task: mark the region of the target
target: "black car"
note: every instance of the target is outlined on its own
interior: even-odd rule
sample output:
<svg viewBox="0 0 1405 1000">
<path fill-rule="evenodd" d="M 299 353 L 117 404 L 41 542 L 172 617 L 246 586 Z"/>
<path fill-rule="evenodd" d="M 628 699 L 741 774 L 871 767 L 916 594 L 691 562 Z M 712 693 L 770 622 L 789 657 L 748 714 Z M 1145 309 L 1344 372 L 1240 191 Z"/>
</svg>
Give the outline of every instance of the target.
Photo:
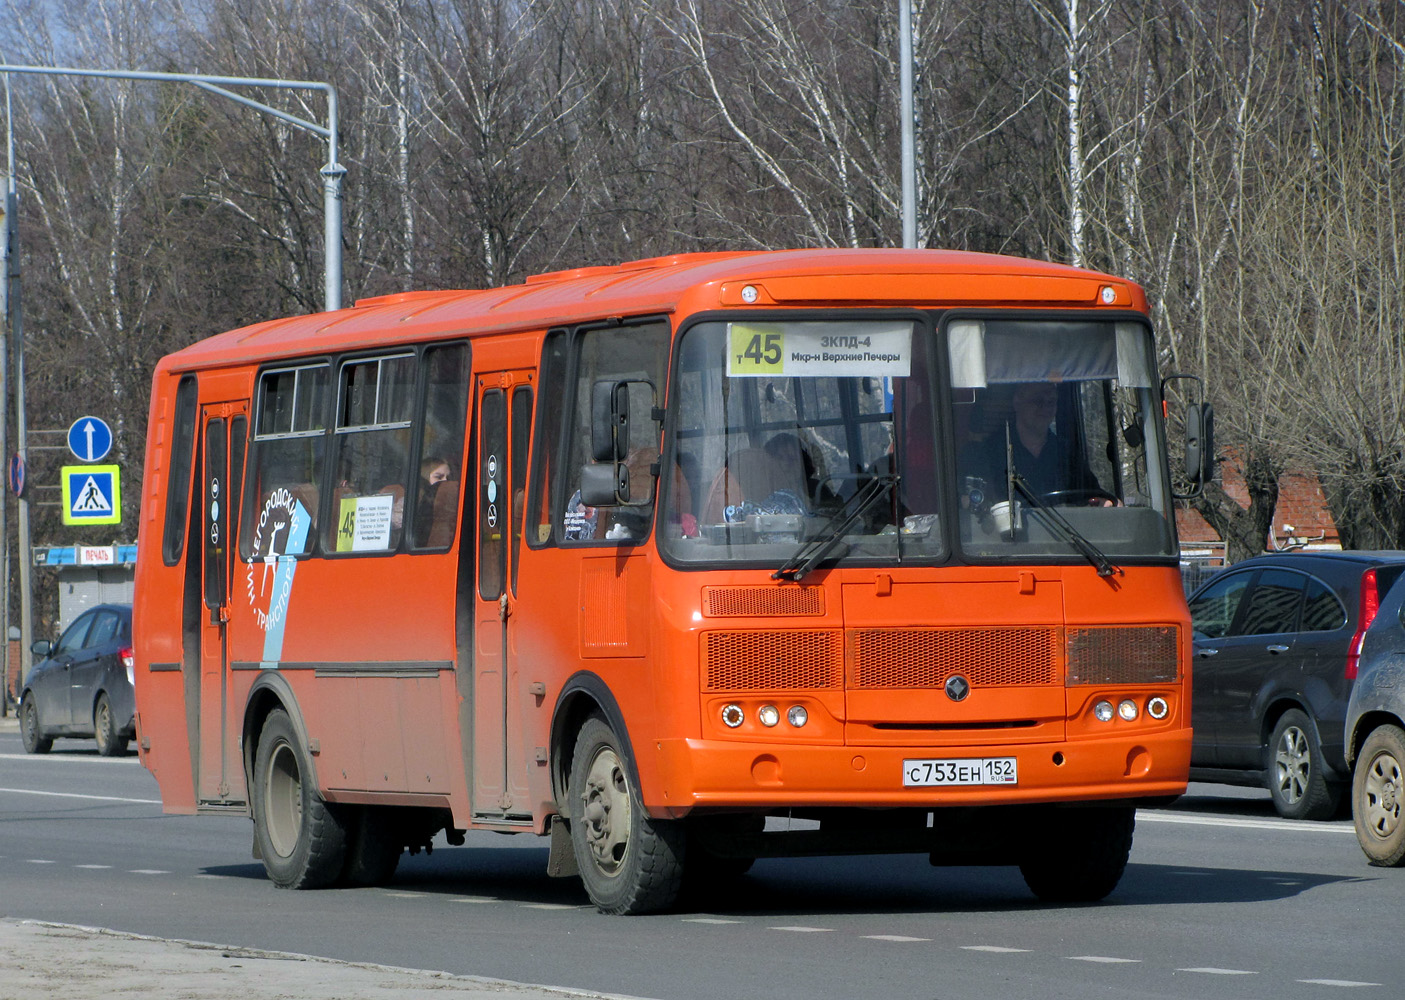
<svg viewBox="0 0 1405 1000">
<path fill-rule="evenodd" d="M 1364 636 L 1384 595 L 1405 570 L 1405 551 L 1319 551 L 1254 557 L 1221 572 L 1191 595 L 1190 606 L 1194 635 L 1191 779 L 1267 787 L 1280 816 L 1297 819 L 1326 819 L 1336 814 L 1351 774 L 1344 753 L 1344 720 Z"/>
<path fill-rule="evenodd" d="M 24 746 L 28 753 L 47 753 L 56 737 L 96 738 L 99 752 L 106 757 L 124 754 L 134 733 L 135 702 L 133 684 L 132 615 L 131 604 L 105 604 L 87 610 L 66 629 L 56 643 L 44 639 L 33 643 L 32 652 L 45 658 L 34 667 L 22 686 L 19 715 Z"/>
</svg>

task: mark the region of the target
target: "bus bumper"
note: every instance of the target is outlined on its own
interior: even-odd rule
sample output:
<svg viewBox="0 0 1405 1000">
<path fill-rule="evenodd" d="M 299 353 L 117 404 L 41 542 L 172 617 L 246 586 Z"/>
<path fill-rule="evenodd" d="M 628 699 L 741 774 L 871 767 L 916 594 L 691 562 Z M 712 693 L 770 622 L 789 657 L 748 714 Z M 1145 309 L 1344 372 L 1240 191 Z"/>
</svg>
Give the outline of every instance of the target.
<svg viewBox="0 0 1405 1000">
<path fill-rule="evenodd" d="M 816 807 L 920 808 L 1109 800 L 1158 799 L 1186 792 L 1192 731 L 1188 728 L 1112 738 L 1012 746 L 837 746 L 754 744 L 688 739 L 658 741 L 658 775 L 668 777 L 652 783 L 643 775 L 645 805 L 651 814 L 663 818 L 680 818 L 696 810 Z M 962 761 L 1011 757 L 1016 759 L 1016 784 L 904 786 L 904 761 Z"/>
</svg>

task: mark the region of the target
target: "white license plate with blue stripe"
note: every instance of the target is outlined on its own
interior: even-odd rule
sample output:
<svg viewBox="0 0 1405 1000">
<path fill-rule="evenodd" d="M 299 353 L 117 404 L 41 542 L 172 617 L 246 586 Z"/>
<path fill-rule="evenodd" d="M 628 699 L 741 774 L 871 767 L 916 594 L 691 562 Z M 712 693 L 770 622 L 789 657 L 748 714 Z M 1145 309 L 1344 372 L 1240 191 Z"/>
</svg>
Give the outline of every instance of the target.
<svg viewBox="0 0 1405 1000">
<path fill-rule="evenodd" d="M 1017 768 L 1017 759 L 1012 757 L 994 758 L 948 759 L 904 759 L 903 764 L 903 786 L 908 787 L 994 785 L 1018 785 Z"/>
</svg>

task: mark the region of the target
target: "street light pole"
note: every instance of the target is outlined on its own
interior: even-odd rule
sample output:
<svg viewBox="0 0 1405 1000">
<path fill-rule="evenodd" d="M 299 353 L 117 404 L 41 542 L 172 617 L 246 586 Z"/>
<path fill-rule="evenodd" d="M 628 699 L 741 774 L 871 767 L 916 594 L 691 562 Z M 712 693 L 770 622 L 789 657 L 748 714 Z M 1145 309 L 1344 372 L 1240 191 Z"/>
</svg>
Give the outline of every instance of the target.
<svg viewBox="0 0 1405 1000">
<path fill-rule="evenodd" d="M 903 246 L 910 249 L 917 247 L 914 106 L 913 57 L 911 21 L 911 0 L 899 0 L 901 137 L 902 209 Z"/>
<path fill-rule="evenodd" d="M 302 130 L 317 135 L 328 142 L 328 162 L 318 170 L 323 180 L 325 228 L 325 263 L 324 308 L 329 312 L 341 309 L 342 269 L 342 180 L 346 170 L 338 161 L 338 107 L 336 91 L 332 84 L 324 82 L 122 70 L 104 70 L 0 64 L 0 73 L 7 73 L 187 83 L 275 117 Z M 236 86 L 320 91 L 326 95 L 328 104 L 328 124 L 324 126 L 298 117 L 227 89 Z"/>
</svg>

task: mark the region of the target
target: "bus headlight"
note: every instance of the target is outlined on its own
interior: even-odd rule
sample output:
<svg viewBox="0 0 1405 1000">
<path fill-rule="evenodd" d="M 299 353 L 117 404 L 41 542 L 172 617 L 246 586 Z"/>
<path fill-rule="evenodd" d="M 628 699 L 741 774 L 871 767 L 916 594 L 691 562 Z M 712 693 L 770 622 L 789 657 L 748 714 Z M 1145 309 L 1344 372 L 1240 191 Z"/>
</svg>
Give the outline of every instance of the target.
<svg viewBox="0 0 1405 1000">
<path fill-rule="evenodd" d="M 721 711 L 721 717 L 724 724 L 730 728 L 737 728 L 741 726 L 744 720 L 744 713 L 740 705 L 735 703 L 731 703 L 724 706 Z"/>
<path fill-rule="evenodd" d="M 1128 699 L 1123 699 L 1118 706 L 1118 715 L 1124 720 L 1129 722 L 1133 721 L 1138 717 L 1139 709 L 1135 701 Z"/>
<path fill-rule="evenodd" d="M 1112 703 L 1108 701 L 1104 700 L 1096 703 L 1093 710 L 1093 714 L 1098 721 L 1105 722 L 1109 722 L 1113 718 L 1114 710 Z"/>
<path fill-rule="evenodd" d="M 763 726 L 770 728 L 778 724 L 780 718 L 778 709 L 773 705 L 764 705 L 758 711 L 758 719 Z"/>
<path fill-rule="evenodd" d="M 808 720 L 808 712 L 802 705 L 795 705 L 788 710 L 787 717 L 789 723 L 794 727 L 799 728 L 805 726 Z"/>
<path fill-rule="evenodd" d="M 1160 696 L 1155 696 L 1148 700 L 1146 710 L 1149 717 L 1158 721 L 1163 719 L 1169 714 L 1169 705 L 1166 699 Z"/>
</svg>

